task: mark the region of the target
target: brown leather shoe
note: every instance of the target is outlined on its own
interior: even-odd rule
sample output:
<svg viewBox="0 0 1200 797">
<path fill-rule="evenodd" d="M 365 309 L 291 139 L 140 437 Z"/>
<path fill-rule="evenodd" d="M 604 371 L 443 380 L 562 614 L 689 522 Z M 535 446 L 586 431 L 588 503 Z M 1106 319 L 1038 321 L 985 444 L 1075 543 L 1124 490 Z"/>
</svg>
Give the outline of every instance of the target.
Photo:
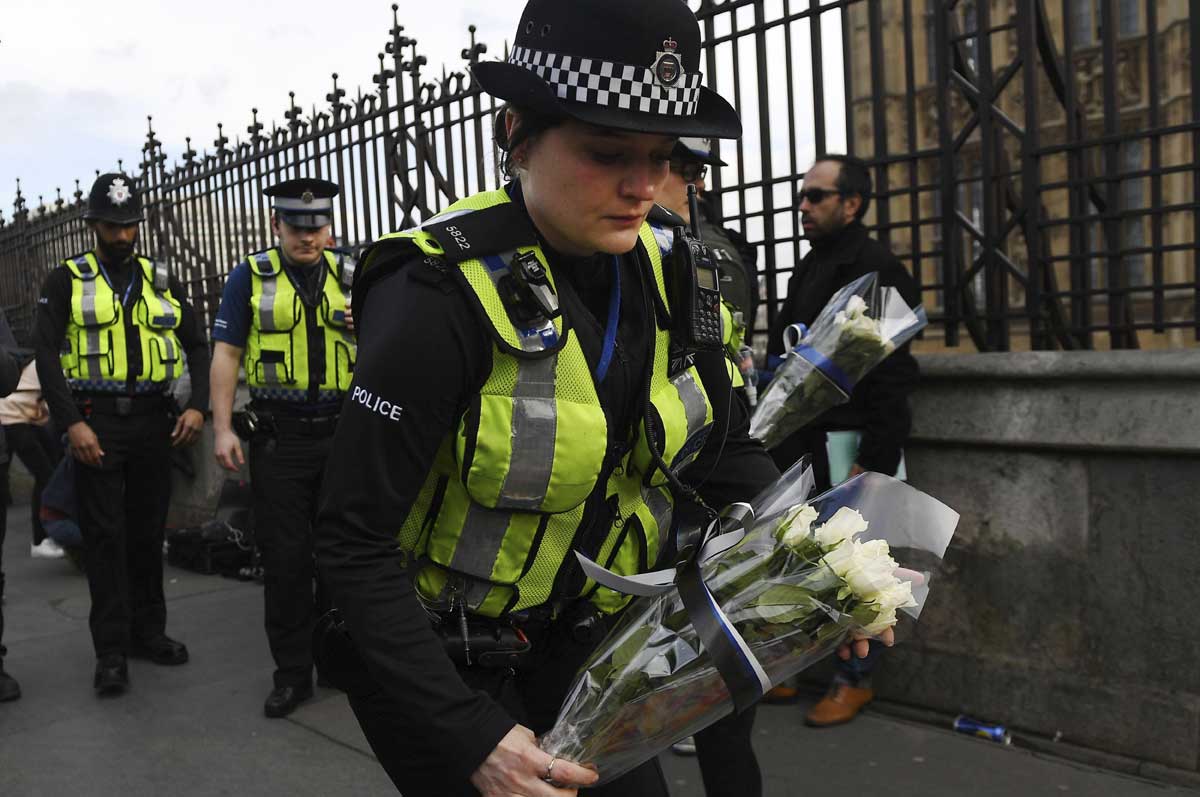
<svg viewBox="0 0 1200 797">
<path fill-rule="evenodd" d="M 854 719 L 863 707 L 873 699 L 875 693 L 869 688 L 852 687 L 844 684 L 835 683 L 828 694 L 812 707 L 806 715 L 806 724 L 815 727 L 824 727 L 846 723 Z"/>
<path fill-rule="evenodd" d="M 796 703 L 799 697 L 799 691 L 796 687 L 784 685 L 780 685 L 774 687 L 764 694 L 762 699 L 763 703 L 779 705 Z"/>
</svg>

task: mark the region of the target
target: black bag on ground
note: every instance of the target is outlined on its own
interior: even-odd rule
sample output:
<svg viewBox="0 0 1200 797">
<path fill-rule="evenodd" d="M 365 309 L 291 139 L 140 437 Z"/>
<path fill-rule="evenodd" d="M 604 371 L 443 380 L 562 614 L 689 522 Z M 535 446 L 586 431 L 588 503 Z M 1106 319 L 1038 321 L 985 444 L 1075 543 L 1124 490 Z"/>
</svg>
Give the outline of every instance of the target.
<svg viewBox="0 0 1200 797">
<path fill-rule="evenodd" d="M 223 520 L 212 520 L 199 527 L 190 527 L 168 531 L 166 536 L 167 546 L 167 562 L 171 565 L 203 574 L 216 574 L 237 578 L 239 571 L 253 564 L 253 543 L 244 539 L 243 533 Z"/>
</svg>

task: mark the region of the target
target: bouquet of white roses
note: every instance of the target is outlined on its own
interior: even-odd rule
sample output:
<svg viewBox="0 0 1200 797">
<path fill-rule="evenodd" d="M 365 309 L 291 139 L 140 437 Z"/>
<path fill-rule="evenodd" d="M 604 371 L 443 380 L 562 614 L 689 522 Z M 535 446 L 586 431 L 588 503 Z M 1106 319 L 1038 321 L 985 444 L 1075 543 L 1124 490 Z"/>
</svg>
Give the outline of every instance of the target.
<svg viewBox="0 0 1200 797">
<path fill-rule="evenodd" d="M 923 307 L 910 308 L 894 287 L 878 285 L 878 272 L 872 272 L 844 286 L 831 299 L 809 329 L 797 324 L 785 331 L 786 356 L 770 384 L 759 397 L 751 423 L 750 434 L 772 448 L 829 409 L 848 401 L 853 388 L 864 375 L 927 325 Z"/>
<path fill-rule="evenodd" d="M 858 629 L 875 636 L 905 618 L 916 619 L 928 595 L 929 571 L 940 562 L 957 522 L 957 513 L 918 491 L 887 476 L 869 472 L 809 501 L 803 500 L 812 486 L 811 474 L 796 467 L 752 503 L 756 517 L 742 542 L 701 564 L 702 577 L 727 631 L 736 636 L 756 675 L 754 697 L 827 656 Z M 603 784 L 731 712 L 735 705 L 734 691 L 695 629 L 701 624 L 674 589 L 634 602 L 577 675 L 553 729 L 541 739 L 542 748 L 554 756 L 596 766 Z"/>
</svg>

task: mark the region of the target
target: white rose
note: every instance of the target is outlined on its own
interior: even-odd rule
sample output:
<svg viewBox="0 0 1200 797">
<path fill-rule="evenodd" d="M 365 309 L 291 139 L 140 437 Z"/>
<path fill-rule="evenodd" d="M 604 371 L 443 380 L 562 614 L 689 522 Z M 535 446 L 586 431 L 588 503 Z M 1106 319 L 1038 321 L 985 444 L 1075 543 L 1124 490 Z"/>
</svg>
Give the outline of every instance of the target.
<svg viewBox="0 0 1200 797">
<path fill-rule="evenodd" d="M 865 300 L 860 295 L 853 295 L 848 301 L 845 307 L 845 312 L 851 316 L 860 316 L 866 313 L 867 307 Z"/>
<path fill-rule="evenodd" d="M 881 339 L 881 334 L 878 322 L 866 316 L 855 316 L 850 318 L 845 328 L 858 338 L 877 339 Z"/>
<path fill-rule="evenodd" d="M 900 580 L 893 575 L 895 582 L 881 590 L 871 597 L 871 601 L 879 606 L 881 610 L 894 610 L 907 607 L 914 607 L 918 605 L 912 594 L 912 582 Z"/>
<path fill-rule="evenodd" d="M 898 564 L 889 556 L 889 548 L 884 540 L 874 540 L 866 543 L 854 542 L 852 559 L 844 578 L 850 590 L 856 595 L 864 599 L 894 585 L 897 580 L 893 574 Z"/>
<path fill-rule="evenodd" d="M 868 527 L 868 523 L 857 510 L 847 507 L 842 507 L 825 523 L 816 530 L 815 537 L 818 543 L 824 547 L 829 548 L 851 539 L 856 535 L 865 531 Z"/>
<path fill-rule="evenodd" d="M 876 636 L 880 634 L 888 628 L 894 626 L 897 622 L 897 617 L 895 609 L 888 609 L 879 613 L 873 622 L 863 627 L 862 630 L 867 636 Z"/>
<path fill-rule="evenodd" d="M 854 561 L 854 547 L 852 543 L 848 542 L 840 545 L 822 555 L 825 562 L 839 578 L 845 579 Z"/>
<path fill-rule="evenodd" d="M 817 519 L 817 511 L 806 503 L 793 508 L 785 517 L 781 524 L 787 528 L 781 540 L 783 544 L 791 546 L 797 545 L 804 541 L 810 534 L 811 524 Z"/>
</svg>

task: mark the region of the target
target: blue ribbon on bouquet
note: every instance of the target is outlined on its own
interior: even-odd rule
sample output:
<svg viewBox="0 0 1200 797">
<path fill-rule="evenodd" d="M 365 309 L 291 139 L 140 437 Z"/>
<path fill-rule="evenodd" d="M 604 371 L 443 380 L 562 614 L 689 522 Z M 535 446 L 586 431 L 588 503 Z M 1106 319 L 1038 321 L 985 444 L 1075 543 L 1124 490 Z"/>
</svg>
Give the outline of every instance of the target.
<svg viewBox="0 0 1200 797">
<path fill-rule="evenodd" d="M 854 381 L 824 354 L 812 347 L 801 343 L 808 333 L 806 325 L 798 323 L 789 326 L 784 330 L 785 343 L 792 353 L 798 355 L 809 362 L 847 396 L 851 395 L 854 385 Z M 795 335 L 794 342 L 788 342 L 792 335 Z"/>
<path fill-rule="evenodd" d="M 604 568 L 580 553 L 576 555 L 586 575 L 597 583 L 621 593 L 642 597 L 652 597 L 673 589 L 677 590 L 700 641 L 708 652 L 731 695 L 736 711 L 740 712 L 755 704 L 773 686 L 768 675 L 745 641 L 722 610 L 703 579 L 702 568 L 707 562 L 731 549 L 745 538 L 748 525 L 753 523 L 754 513 L 748 504 L 738 503 L 730 506 L 704 529 L 698 542 L 683 546 L 674 568 L 629 576 L 618 575 Z"/>
</svg>

